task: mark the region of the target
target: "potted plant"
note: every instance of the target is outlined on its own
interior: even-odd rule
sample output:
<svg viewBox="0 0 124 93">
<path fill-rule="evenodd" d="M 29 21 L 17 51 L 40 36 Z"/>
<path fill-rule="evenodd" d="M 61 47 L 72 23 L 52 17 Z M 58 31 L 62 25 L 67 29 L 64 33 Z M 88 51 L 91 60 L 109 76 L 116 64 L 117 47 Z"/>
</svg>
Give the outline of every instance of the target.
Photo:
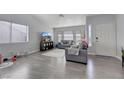
<svg viewBox="0 0 124 93">
<path fill-rule="evenodd" d="M 121 49 L 122 55 L 122 66 L 124 66 L 124 49 L 123 48 Z"/>
</svg>

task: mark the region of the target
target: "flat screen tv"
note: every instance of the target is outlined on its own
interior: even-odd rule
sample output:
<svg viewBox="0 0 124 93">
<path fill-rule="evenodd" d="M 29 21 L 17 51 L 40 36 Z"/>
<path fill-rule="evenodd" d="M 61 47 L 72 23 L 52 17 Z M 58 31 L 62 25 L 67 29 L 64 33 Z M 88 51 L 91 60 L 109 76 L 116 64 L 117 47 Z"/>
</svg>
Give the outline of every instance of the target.
<svg viewBox="0 0 124 93">
<path fill-rule="evenodd" d="M 41 32 L 40 35 L 44 37 L 46 37 L 51 36 L 49 32 Z"/>
</svg>

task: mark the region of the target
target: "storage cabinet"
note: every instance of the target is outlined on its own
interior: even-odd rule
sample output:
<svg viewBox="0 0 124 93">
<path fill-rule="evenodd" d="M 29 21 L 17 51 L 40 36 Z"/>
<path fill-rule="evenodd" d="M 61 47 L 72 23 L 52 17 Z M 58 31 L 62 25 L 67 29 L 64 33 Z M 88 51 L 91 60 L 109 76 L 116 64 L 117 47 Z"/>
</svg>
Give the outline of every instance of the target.
<svg viewBox="0 0 124 93">
<path fill-rule="evenodd" d="M 51 39 L 51 35 L 47 32 L 42 32 L 41 35 L 40 49 L 40 51 L 44 51 L 50 49 L 54 48 L 53 47 L 53 41 Z"/>
<path fill-rule="evenodd" d="M 54 48 L 53 47 L 53 41 L 47 41 L 49 42 L 41 41 L 40 46 L 40 51 L 44 51 L 50 49 Z"/>
</svg>

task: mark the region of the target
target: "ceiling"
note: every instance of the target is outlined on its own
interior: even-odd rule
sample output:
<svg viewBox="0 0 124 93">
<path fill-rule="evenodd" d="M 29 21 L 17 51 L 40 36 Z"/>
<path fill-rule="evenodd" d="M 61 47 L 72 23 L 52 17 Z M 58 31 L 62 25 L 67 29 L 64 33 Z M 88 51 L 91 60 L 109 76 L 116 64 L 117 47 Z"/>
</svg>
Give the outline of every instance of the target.
<svg viewBox="0 0 124 93">
<path fill-rule="evenodd" d="M 38 20 L 42 22 L 44 21 L 45 24 L 52 28 L 55 27 L 71 26 L 80 25 L 84 25 L 86 22 L 86 16 L 88 15 L 84 14 L 61 14 L 63 16 L 59 16 L 61 15 L 59 14 L 34 14 L 35 18 L 36 16 Z"/>
</svg>

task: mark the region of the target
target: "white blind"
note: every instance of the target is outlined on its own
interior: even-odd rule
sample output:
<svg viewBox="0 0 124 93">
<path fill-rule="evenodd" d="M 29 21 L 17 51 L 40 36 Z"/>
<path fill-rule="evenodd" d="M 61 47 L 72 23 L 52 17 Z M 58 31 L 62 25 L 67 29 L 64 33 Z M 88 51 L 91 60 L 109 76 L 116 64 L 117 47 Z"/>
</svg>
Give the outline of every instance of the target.
<svg viewBox="0 0 124 93">
<path fill-rule="evenodd" d="M 64 32 L 64 40 L 73 40 L 73 32 L 71 31 L 66 31 L 68 32 Z"/>
<path fill-rule="evenodd" d="M 78 45 L 80 43 L 81 39 L 81 34 L 80 33 L 76 33 L 76 44 Z"/>
<path fill-rule="evenodd" d="M 27 35 L 28 33 L 27 26 L 13 23 L 12 26 L 12 42 L 27 42 Z"/>
<path fill-rule="evenodd" d="M 10 35 L 11 31 L 10 28 L 11 24 L 8 22 L 0 21 L 0 43 L 9 43 L 10 41 Z"/>
<path fill-rule="evenodd" d="M 29 34 L 28 30 L 29 32 L 28 26 L 14 23 L 4 21 L 0 21 L 0 43 L 9 43 L 13 42 L 11 43 L 22 42 L 28 42 Z"/>
<path fill-rule="evenodd" d="M 62 38 L 62 34 L 58 34 L 58 42 L 61 42 Z"/>
</svg>

